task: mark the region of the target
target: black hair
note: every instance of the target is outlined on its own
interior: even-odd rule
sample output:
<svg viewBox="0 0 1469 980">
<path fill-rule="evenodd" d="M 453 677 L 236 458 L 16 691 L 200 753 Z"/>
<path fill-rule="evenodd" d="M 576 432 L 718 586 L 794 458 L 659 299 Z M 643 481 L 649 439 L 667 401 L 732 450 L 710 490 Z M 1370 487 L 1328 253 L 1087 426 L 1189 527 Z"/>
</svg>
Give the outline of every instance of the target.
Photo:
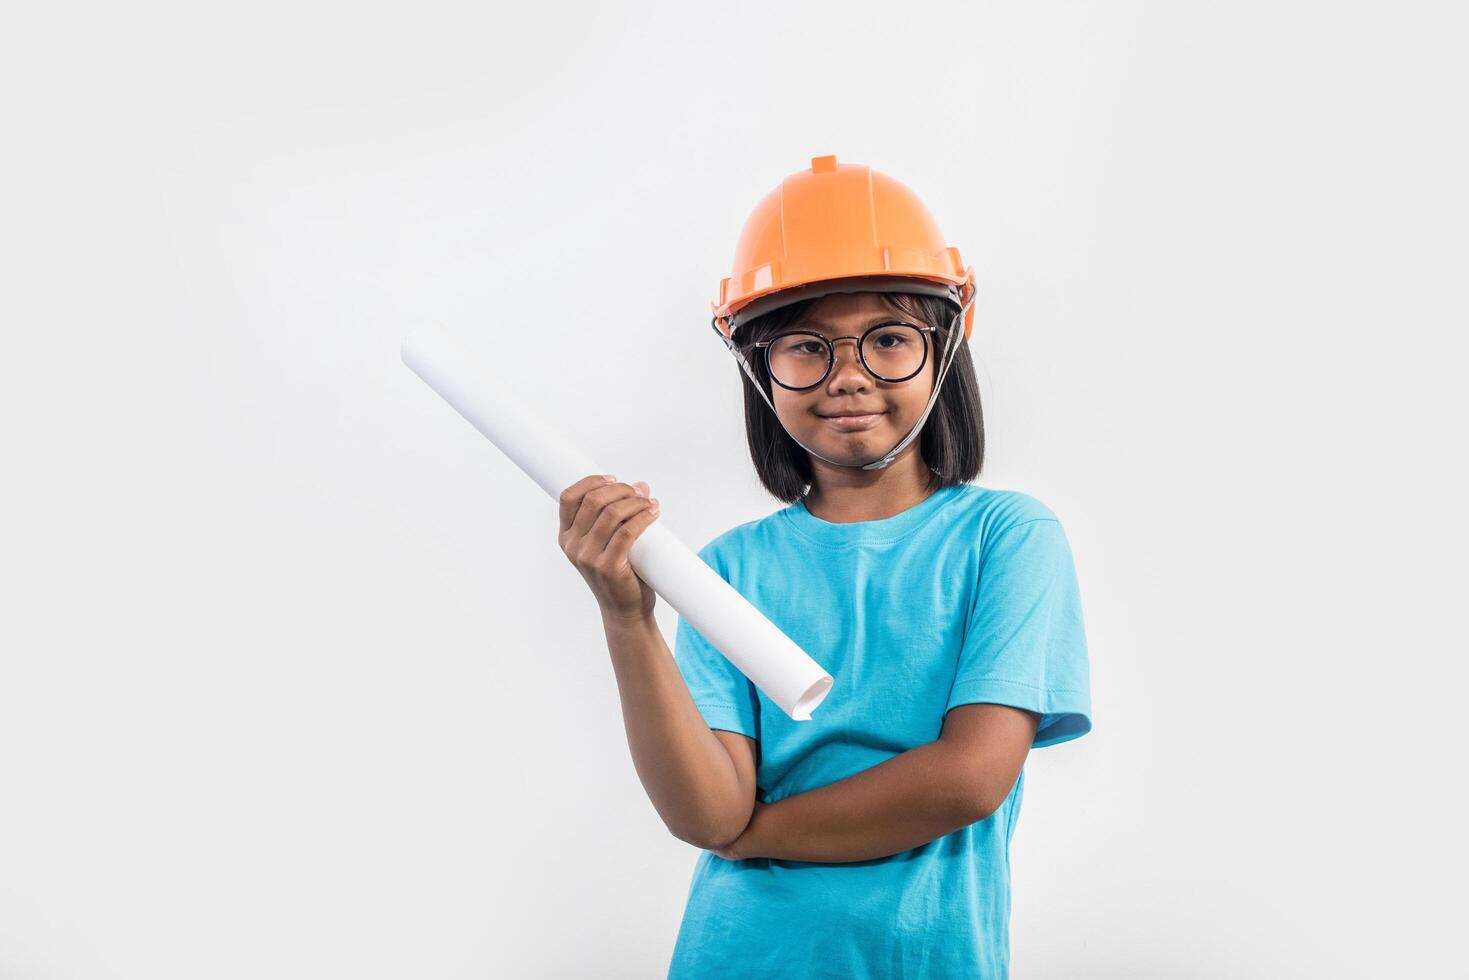
<svg viewBox="0 0 1469 980">
<path fill-rule="evenodd" d="M 929 490 L 970 482 L 977 477 L 983 465 L 984 439 L 982 408 L 968 341 L 959 343 L 935 403 L 916 441 L 920 455 L 930 470 Z M 761 484 L 779 500 L 791 505 L 808 494 L 813 477 L 809 454 L 788 434 L 744 371 L 735 366 L 742 380 L 748 448 Z M 936 382 L 943 352 L 948 342 L 951 320 L 955 329 L 963 330 L 963 318 L 954 319 L 956 306 L 939 297 L 912 293 L 878 292 L 885 302 L 906 316 L 915 317 L 938 329 L 930 338 L 931 375 Z M 770 311 L 739 326 L 731 339 L 739 346 L 774 336 L 799 318 L 818 296 Z M 751 368 L 773 403 L 774 397 L 762 350 L 754 349 L 748 353 Z"/>
</svg>

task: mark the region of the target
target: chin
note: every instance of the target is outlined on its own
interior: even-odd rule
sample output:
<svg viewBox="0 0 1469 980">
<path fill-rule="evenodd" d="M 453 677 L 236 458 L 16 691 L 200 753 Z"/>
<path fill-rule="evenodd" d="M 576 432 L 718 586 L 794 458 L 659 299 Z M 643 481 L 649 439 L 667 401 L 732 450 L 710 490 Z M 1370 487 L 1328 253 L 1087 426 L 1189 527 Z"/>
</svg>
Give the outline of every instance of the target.
<svg viewBox="0 0 1469 980">
<path fill-rule="evenodd" d="M 872 429 L 849 432 L 826 431 L 818 434 L 810 444 L 823 448 L 823 452 L 829 457 L 856 465 L 872 461 L 878 453 L 886 451 L 891 445 L 885 426 L 880 424 Z"/>
</svg>

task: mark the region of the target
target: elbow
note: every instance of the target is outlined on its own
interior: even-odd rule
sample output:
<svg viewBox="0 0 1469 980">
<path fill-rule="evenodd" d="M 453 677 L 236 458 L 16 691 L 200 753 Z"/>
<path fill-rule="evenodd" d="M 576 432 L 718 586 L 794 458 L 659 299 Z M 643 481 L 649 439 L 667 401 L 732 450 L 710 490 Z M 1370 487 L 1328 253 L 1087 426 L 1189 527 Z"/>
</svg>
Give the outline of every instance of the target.
<svg viewBox="0 0 1469 980">
<path fill-rule="evenodd" d="M 671 821 L 665 817 L 663 822 L 670 835 L 683 842 L 696 847 L 704 847 L 707 834 L 703 829 Z"/>
<path fill-rule="evenodd" d="M 970 785 L 960 796 L 955 805 L 958 816 L 964 826 L 984 821 L 993 815 L 1003 804 L 1005 796 L 996 794 L 993 787 L 983 785 L 976 787 Z"/>
<path fill-rule="evenodd" d="M 953 794 L 950 799 L 965 827 L 986 820 L 1004 807 L 1017 783 L 1017 778 L 1007 778 L 989 766 L 971 766 L 952 782 Z"/>
<path fill-rule="evenodd" d="M 713 851 L 722 850 L 729 846 L 738 836 L 731 837 L 727 835 L 711 834 L 707 832 L 691 833 L 671 832 L 674 837 L 698 849 Z"/>
<path fill-rule="evenodd" d="M 711 851 L 723 851 L 727 849 L 738 839 L 739 834 L 732 836 L 722 835 L 687 841 L 699 849 Z"/>
<path fill-rule="evenodd" d="M 981 822 L 990 818 L 1000 807 L 986 800 L 976 805 L 973 816 L 969 820 L 970 823 L 974 823 Z"/>
<path fill-rule="evenodd" d="M 702 825 L 687 827 L 664 823 L 674 837 L 694 847 L 706 850 L 723 850 L 743 835 L 750 819 L 747 814 L 742 820 L 728 821 L 716 826 Z"/>
<path fill-rule="evenodd" d="M 699 849 L 710 850 L 722 849 L 735 838 L 722 831 L 701 826 L 685 826 L 665 821 L 665 825 L 671 835 L 683 842 Z"/>
<path fill-rule="evenodd" d="M 993 813 L 995 809 L 986 802 L 970 797 L 966 797 L 957 804 L 954 818 L 960 827 L 964 827 L 987 820 Z"/>
<path fill-rule="evenodd" d="M 681 841 L 698 849 L 712 850 L 722 846 L 707 831 L 699 830 L 682 830 L 669 827 L 670 834 Z"/>
</svg>

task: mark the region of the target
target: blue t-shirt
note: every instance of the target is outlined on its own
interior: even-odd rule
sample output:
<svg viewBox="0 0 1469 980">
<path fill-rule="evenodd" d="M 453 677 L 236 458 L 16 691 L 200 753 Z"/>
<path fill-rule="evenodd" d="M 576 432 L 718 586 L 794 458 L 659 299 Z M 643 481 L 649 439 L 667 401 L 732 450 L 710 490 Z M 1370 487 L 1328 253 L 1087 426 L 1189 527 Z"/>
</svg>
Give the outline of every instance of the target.
<svg viewBox="0 0 1469 980">
<path fill-rule="evenodd" d="M 940 489 L 913 507 L 884 520 L 837 524 L 813 516 L 801 502 L 726 531 L 700 549 L 699 555 L 834 677 L 834 686 L 808 722 L 794 722 L 680 616 L 673 655 L 708 726 L 759 739 L 757 798 L 766 804 L 838 781 L 939 737 L 946 711 L 962 703 L 985 702 L 1012 705 L 1042 714 L 1033 748 L 1075 739 L 1091 730 L 1088 663 L 1079 593 L 1070 547 L 1057 517 L 1044 503 L 1024 493 L 963 484 Z M 1010 899 L 1009 846 L 1023 792 L 1024 770 L 1008 797 L 990 817 L 915 848 L 878 859 L 833 864 L 760 858 L 731 862 L 704 850 L 697 860 L 668 975 L 671 980 L 939 977 L 999 980 L 1008 976 Z"/>
</svg>

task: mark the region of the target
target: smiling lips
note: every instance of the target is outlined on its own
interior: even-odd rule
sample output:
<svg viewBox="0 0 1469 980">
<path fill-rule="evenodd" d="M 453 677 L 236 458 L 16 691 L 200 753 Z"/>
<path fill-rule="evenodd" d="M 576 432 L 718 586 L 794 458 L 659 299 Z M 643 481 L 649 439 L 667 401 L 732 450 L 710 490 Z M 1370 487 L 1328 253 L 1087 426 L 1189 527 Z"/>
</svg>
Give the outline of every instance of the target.
<svg viewBox="0 0 1469 980">
<path fill-rule="evenodd" d="M 859 431 L 875 426 L 884 413 L 875 413 L 862 415 L 826 416 L 820 416 L 829 424 L 840 431 Z"/>
</svg>

